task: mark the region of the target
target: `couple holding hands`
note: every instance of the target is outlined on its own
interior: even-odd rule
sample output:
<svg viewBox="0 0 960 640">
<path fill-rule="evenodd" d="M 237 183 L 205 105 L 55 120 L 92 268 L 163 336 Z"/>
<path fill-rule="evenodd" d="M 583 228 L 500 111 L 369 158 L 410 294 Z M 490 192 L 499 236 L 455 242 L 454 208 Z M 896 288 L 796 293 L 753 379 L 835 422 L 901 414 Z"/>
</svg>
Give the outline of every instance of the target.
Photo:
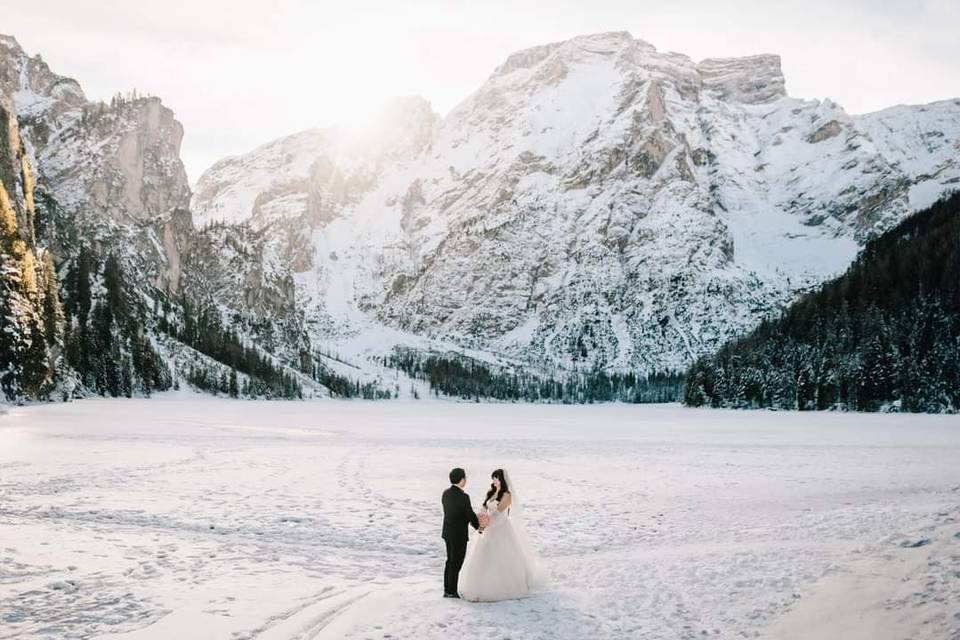
<svg viewBox="0 0 960 640">
<path fill-rule="evenodd" d="M 473 511 L 469 495 L 463 490 L 466 484 L 466 472 L 458 466 L 449 473 L 450 487 L 442 494 L 443 516 L 442 536 L 445 542 L 447 556 L 444 575 L 444 597 L 465 599 L 476 602 L 492 602 L 526 597 L 543 582 L 543 572 L 537 555 L 527 537 L 515 488 L 508 475 L 502 468 L 491 473 L 491 484 L 479 511 Z M 468 539 L 471 525 L 478 532 L 471 543 Z"/>
</svg>

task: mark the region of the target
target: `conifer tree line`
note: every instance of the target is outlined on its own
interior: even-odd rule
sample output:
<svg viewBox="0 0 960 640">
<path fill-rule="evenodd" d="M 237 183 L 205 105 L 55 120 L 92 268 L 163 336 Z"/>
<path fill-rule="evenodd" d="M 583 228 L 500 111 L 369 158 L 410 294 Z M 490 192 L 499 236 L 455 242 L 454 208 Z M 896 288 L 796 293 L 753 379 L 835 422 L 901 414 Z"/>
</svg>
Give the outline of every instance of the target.
<svg viewBox="0 0 960 640">
<path fill-rule="evenodd" d="M 67 265 L 64 286 L 64 308 L 67 321 L 65 335 L 67 362 L 75 373 L 80 390 L 113 397 L 143 395 L 168 389 L 173 385 L 173 375 L 150 338 L 150 311 L 131 293 L 122 267 L 116 255 L 110 254 L 101 262 L 89 247 L 84 246 Z M 100 295 L 93 295 L 94 290 L 101 291 Z"/>
<path fill-rule="evenodd" d="M 727 344 L 716 355 L 699 359 L 688 371 L 684 402 L 692 406 L 737 407 L 768 407 L 799 410 L 836 408 L 862 411 L 895 410 L 918 412 L 955 412 L 960 410 L 960 193 L 917 213 L 869 243 L 846 273 L 795 303 L 778 318 L 765 322 L 745 338 Z"/>
<path fill-rule="evenodd" d="M 183 296 L 175 312 L 167 303 L 158 318 L 158 329 L 216 361 L 208 364 L 193 362 L 185 378 L 194 387 L 208 392 L 236 397 L 303 399 L 303 386 L 292 371 L 293 365 L 276 361 L 243 339 L 238 332 L 225 326 L 218 308 L 213 305 L 196 306 Z M 343 398 L 388 399 L 397 395 L 373 382 L 362 382 L 337 373 L 322 363 L 319 356 L 313 356 L 308 348 L 300 354 L 296 369 L 328 389 L 333 396 Z M 239 379 L 237 372 L 245 375 Z"/>
<path fill-rule="evenodd" d="M 222 393 L 235 397 L 303 398 L 303 389 L 295 374 L 287 370 L 283 365 L 275 363 L 258 349 L 244 341 L 238 333 L 224 326 L 218 309 L 211 305 L 197 307 L 183 296 L 179 302 L 179 312 L 173 315 L 168 304 L 158 318 L 158 328 L 188 346 L 222 364 L 227 367 L 194 365 L 187 375 L 187 380 L 194 386 L 203 390 Z M 238 383 L 237 371 L 246 375 L 242 384 Z"/>
<path fill-rule="evenodd" d="M 655 373 L 643 377 L 632 373 L 610 373 L 600 370 L 572 373 L 560 378 L 536 375 L 519 370 L 509 371 L 495 370 L 485 363 L 456 354 L 423 354 L 414 350 L 398 348 L 384 359 L 384 365 L 401 370 L 411 377 L 427 381 L 433 394 L 473 400 L 525 401 L 559 403 L 627 402 L 636 403 L 675 402 L 682 396 L 683 376 L 675 373 Z"/>
<path fill-rule="evenodd" d="M 258 380 L 245 378 L 241 384 L 236 369 L 228 367 L 207 366 L 192 364 L 187 371 L 186 380 L 192 387 L 215 395 L 222 394 L 232 398 L 269 396 L 269 389 Z"/>
<path fill-rule="evenodd" d="M 362 382 L 337 373 L 320 361 L 319 356 L 309 357 L 306 352 L 301 356 L 304 363 L 302 371 L 327 388 L 334 396 L 344 398 L 359 398 L 371 400 L 388 399 L 398 397 L 399 393 L 395 390 L 386 389 L 374 382 Z M 323 357 L 332 357 L 324 355 Z"/>
</svg>

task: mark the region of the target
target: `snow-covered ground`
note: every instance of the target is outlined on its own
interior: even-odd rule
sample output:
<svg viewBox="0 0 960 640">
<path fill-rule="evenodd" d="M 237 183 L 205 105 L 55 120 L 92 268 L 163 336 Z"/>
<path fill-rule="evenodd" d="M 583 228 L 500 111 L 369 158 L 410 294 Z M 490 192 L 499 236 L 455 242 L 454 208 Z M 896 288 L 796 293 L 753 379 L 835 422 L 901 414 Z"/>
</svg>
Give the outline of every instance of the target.
<svg viewBox="0 0 960 640">
<path fill-rule="evenodd" d="M 275 403 L 218 400 L 180 394 L 145 400 L 96 400 L 12 409 L 0 419 L 0 638 L 463 638 L 867 638 L 960 639 L 960 418 L 947 416 L 851 415 L 689 410 L 676 406 L 520 406 L 416 401 Z M 550 589 L 526 600 L 482 605 L 441 599 L 440 492 L 450 466 L 465 466 L 475 504 L 493 467 L 506 466 L 523 489 L 529 526 L 553 577 Z"/>
</svg>

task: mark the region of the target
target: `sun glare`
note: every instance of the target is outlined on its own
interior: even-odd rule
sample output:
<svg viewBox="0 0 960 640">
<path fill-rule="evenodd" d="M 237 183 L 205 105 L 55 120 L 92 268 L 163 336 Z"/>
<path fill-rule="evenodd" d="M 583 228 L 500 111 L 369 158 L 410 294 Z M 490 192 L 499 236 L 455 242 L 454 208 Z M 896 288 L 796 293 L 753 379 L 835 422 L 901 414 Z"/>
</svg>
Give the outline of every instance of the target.
<svg viewBox="0 0 960 640">
<path fill-rule="evenodd" d="M 303 93 L 312 94 L 312 103 L 321 105 L 325 124 L 336 125 L 358 131 L 368 130 L 375 125 L 386 104 L 394 97 L 416 93 L 419 75 L 416 70 L 410 68 L 413 57 L 405 54 L 407 45 L 394 34 L 383 32 L 370 32 L 362 39 L 345 35 L 304 44 L 300 59 L 314 61 L 310 88 Z"/>
</svg>

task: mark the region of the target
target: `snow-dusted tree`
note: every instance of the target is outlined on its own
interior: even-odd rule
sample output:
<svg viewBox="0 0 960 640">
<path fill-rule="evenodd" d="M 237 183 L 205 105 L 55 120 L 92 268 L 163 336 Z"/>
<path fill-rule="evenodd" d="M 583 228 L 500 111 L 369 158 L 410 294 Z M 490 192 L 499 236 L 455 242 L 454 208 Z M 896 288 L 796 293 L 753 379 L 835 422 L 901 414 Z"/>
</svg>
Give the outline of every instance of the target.
<svg viewBox="0 0 960 640">
<path fill-rule="evenodd" d="M 59 295 L 59 286 L 56 269 L 54 265 L 52 253 L 44 250 L 42 259 L 41 276 L 41 282 L 43 301 L 43 314 L 46 338 L 49 346 L 60 348 L 63 344 L 64 322 L 65 318 Z"/>
<path fill-rule="evenodd" d="M 957 411 L 960 404 L 960 270 L 960 193 L 917 213 L 886 233 L 870 241 L 847 273 L 798 301 L 775 320 L 762 323 L 754 332 L 721 348 L 716 355 L 700 359 L 689 369 L 686 402 L 694 405 L 743 406 L 742 394 L 751 405 L 796 409 L 826 409 L 836 407 L 860 410 Z M 751 369 L 763 376 L 761 384 L 738 384 Z"/>
</svg>

